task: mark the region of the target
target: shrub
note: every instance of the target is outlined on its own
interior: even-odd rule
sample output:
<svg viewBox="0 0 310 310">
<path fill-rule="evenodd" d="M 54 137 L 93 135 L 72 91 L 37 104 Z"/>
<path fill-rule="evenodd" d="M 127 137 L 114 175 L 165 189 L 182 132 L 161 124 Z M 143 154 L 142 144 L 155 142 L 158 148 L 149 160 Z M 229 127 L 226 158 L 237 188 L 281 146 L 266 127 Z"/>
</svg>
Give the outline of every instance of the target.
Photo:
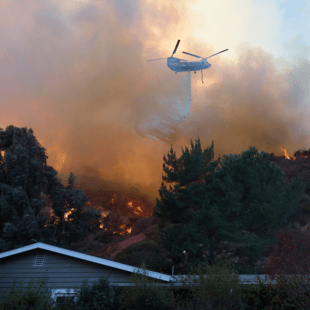
<svg viewBox="0 0 310 310">
<path fill-rule="evenodd" d="M 124 289 L 120 295 L 120 301 L 121 309 L 132 310 L 138 310 L 142 309 L 146 310 L 150 309 L 165 310 L 169 310 L 173 309 L 174 300 L 172 291 L 165 287 L 156 286 L 157 281 L 150 279 L 152 278 L 147 277 L 147 271 L 143 272 L 137 273 L 131 276 L 131 281 L 134 285 L 133 287 L 129 287 Z M 141 268 L 146 269 L 145 263 L 142 263 Z"/>
<path fill-rule="evenodd" d="M 270 284 L 266 285 L 262 283 L 259 278 L 259 284 L 256 286 L 244 290 L 244 299 L 247 305 L 247 310 L 295 310 L 299 309 L 294 303 L 292 299 L 285 292 L 280 286 Z"/>
<path fill-rule="evenodd" d="M 79 310 L 99 310 L 103 309 L 108 310 L 113 309 L 114 301 L 114 291 L 109 285 L 108 281 L 101 277 L 98 282 L 95 282 L 91 287 L 86 280 L 81 288 L 79 298 L 74 309 Z"/>
<path fill-rule="evenodd" d="M 188 299 L 180 309 L 186 308 L 187 309 L 214 309 L 218 310 L 223 309 L 243 309 L 244 305 L 242 303 L 242 292 L 238 283 L 239 279 L 238 275 L 234 273 L 233 269 L 226 260 L 216 261 L 216 264 L 210 265 L 207 260 L 196 267 L 193 268 L 184 279 L 183 286 L 188 288 L 194 297 L 193 301 Z"/>
<path fill-rule="evenodd" d="M 277 235 L 278 240 L 278 244 L 274 245 L 272 253 L 268 256 L 268 262 L 264 268 L 264 273 L 268 275 L 272 280 L 276 280 L 281 286 L 288 296 L 290 296 L 296 305 L 297 305 L 302 309 L 309 309 L 310 305 L 309 290 L 308 284 L 310 279 L 310 264 L 309 260 L 310 250 L 310 227 L 306 227 L 306 230 L 294 230 L 284 229 L 281 233 Z"/>
<path fill-rule="evenodd" d="M 46 281 L 44 278 L 36 282 L 33 280 L 30 281 L 26 287 L 22 281 L 18 286 L 16 282 L 8 290 L 0 303 L 0 310 L 31 309 L 36 310 L 47 309 L 51 309 L 54 301 L 52 301 L 45 285 Z"/>
</svg>

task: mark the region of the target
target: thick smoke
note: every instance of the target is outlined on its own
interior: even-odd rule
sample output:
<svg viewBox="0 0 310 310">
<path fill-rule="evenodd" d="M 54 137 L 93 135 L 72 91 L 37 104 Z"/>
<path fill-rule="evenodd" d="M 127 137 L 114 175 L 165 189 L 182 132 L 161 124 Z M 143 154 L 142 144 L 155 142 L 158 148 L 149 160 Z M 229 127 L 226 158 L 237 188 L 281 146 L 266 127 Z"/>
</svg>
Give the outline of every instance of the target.
<svg viewBox="0 0 310 310">
<path fill-rule="evenodd" d="M 135 103 L 139 106 L 139 111 L 144 111 L 144 116 L 141 112 L 140 116 L 136 121 L 134 131 L 143 135 L 153 140 L 163 141 L 167 143 L 170 142 L 169 137 L 173 136 L 179 123 L 185 121 L 190 114 L 191 102 L 191 72 L 181 72 L 177 78 L 174 73 L 170 73 L 171 77 L 170 83 L 165 85 L 163 83 L 154 94 L 154 98 L 143 97 Z M 146 105 L 146 102 L 153 102 L 153 106 Z M 165 73 L 166 77 L 169 73 Z M 165 77 L 163 77 L 163 81 L 165 81 Z"/>
<path fill-rule="evenodd" d="M 310 70 L 310 63 L 305 59 L 300 58 L 300 64 L 290 70 L 280 73 L 276 70 L 272 55 L 259 48 L 252 48 L 245 46 L 241 52 L 238 61 L 235 65 L 227 65 L 217 66 L 213 71 L 215 82 L 198 94 L 196 98 L 192 98 L 192 102 L 199 102 L 199 104 L 194 104 L 189 118 L 182 130 L 183 136 L 194 137 L 199 135 L 204 142 L 214 140 L 216 152 L 220 154 L 239 153 L 250 146 L 254 146 L 261 150 L 278 154 L 282 145 L 293 152 L 300 148 L 309 148 L 310 139 L 308 122 L 309 114 L 306 108 L 306 99 L 309 95 L 309 87 L 307 83 Z"/>
<path fill-rule="evenodd" d="M 275 68 L 276 60 L 266 51 L 246 45 L 241 46 L 235 62 L 225 61 L 221 55 L 210 59 L 212 67 L 204 72 L 205 84 L 201 84 L 200 74 L 191 74 L 192 86 L 190 91 L 190 76 L 186 73 L 175 75 L 166 65 L 166 61 L 147 63 L 146 59 L 170 56 L 177 40 L 182 39 L 176 57 L 182 50 L 207 56 L 230 46 L 215 47 L 193 39 L 187 1 L 158 1 L 153 4 L 149 1 L 119 1 L 65 2 L 42 2 L 33 0 L 25 2 L 19 1 L 6 2 L 0 9 L 0 76 L 1 84 L 0 127 L 11 125 L 31 127 L 43 146 L 47 148 L 50 164 L 64 175 L 72 171 L 77 175 L 85 175 L 110 182 L 110 187 L 136 187 L 153 197 L 157 196 L 161 180 L 163 157 L 172 144 L 179 154 L 181 146 L 189 145 L 189 139 L 200 137 L 205 148 L 214 140 L 216 154 L 239 153 L 252 145 L 269 152 L 280 153 L 281 145 L 293 151 L 299 148 L 309 148 L 307 113 L 304 104 L 307 97 L 308 84 L 302 84 L 309 74 L 309 62 L 303 57 L 285 72 L 280 72 Z M 82 186 L 96 186 L 85 181 Z M 191 106 L 188 95 L 191 90 Z"/>
</svg>

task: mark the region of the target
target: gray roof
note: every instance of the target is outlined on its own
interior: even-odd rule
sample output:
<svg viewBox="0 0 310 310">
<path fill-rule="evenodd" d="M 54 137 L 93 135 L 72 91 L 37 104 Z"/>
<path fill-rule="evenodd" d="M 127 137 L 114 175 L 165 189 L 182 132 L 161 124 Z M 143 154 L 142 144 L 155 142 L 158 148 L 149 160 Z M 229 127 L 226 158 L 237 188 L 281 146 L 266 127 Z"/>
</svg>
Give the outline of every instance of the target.
<svg viewBox="0 0 310 310">
<path fill-rule="evenodd" d="M 140 273 L 144 274 L 149 277 L 156 279 L 161 280 L 168 282 L 173 282 L 176 280 L 172 276 L 152 271 L 146 270 L 132 266 L 116 262 L 106 259 L 86 254 L 80 253 L 75 251 L 69 250 L 54 246 L 39 242 L 33 244 L 16 249 L 0 253 L 0 259 L 29 251 L 36 249 L 41 249 L 64 255 L 75 258 L 94 263 L 101 265 L 106 266 L 133 273 Z"/>
<path fill-rule="evenodd" d="M 260 281 L 264 284 L 269 284 L 267 283 L 275 284 L 276 282 L 275 280 L 271 280 L 268 275 L 238 275 L 239 280 L 239 284 L 258 284 L 259 282 L 257 277 L 259 277 Z M 181 282 L 183 281 L 187 283 L 188 283 L 199 278 L 199 276 L 193 276 L 181 275 L 177 275 L 173 277 L 179 282 Z M 209 276 L 204 276 L 207 277 Z"/>
</svg>

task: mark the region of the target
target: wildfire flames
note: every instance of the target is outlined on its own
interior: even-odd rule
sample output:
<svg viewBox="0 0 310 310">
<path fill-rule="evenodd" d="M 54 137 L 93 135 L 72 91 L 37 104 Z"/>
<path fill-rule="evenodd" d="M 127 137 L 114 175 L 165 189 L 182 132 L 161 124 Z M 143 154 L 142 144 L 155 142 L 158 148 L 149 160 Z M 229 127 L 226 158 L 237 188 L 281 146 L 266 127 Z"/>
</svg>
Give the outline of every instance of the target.
<svg viewBox="0 0 310 310">
<path fill-rule="evenodd" d="M 291 160 L 295 160 L 297 157 L 302 158 L 306 158 L 310 157 L 310 150 L 306 151 L 302 151 L 300 150 L 294 153 L 294 156 L 289 155 L 287 151 L 287 149 L 285 149 L 282 147 L 281 146 L 281 150 L 284 154 L 284 157 L 287 159 Z"/>
<path fill-rule="evenodd" d="M 283 151 L 285 158 L 288 159 L 293 160 L 293 156 L 292 158 L 287 152 L 287 149 L 285 149 L 282 147 L 281 146 L 281 151 Z"/>
<path fill-rule="evenodd" d="M 72 212 L 76 210 L 73 208 L 71 210 L 67 211 L 64 215 L 65 222 L 66 221 L 72 221 L 73 219 L 74 218 L 69 218 L 69 217 L 72 213 Z"/>
<path fill-rule="evenodd" d="M 101 212 L 100 227 L 101 230 L 106 231 L 113 234 L 124 235 L 130 234 L 139 218 L 152 216 L 150 207 L 136 201 L 140 199 L 131 199 L 125 198 L 131 195 L 127 193 L 119 194 L 121 193 L 99 191 L 95 193 L 88 193 L 87 190 L 85 192 L 92 202 L 86 202 L 86 208 L 94 208 Z M 285 148 L 281 147 L 281 151 L 283 152 L 284 158 L 292 161 L 299 157 L 305 158 L 310 157 L 310 151 L 298 151 L 294 153 L 294 157 L 290 155 Z M 66 221 L 71 221 L 70 215 L 75 211 L 72 209 L 63 214 Z"/>
<path fill-rule="evenodd" d="M 87 209 L 94 209 L 100 212 L 101 215 L 99 229 L 117 235 L 126 235 L 131 233 L 138 219 L 142 217 L 148 217 L 152 216 L 151 212 L 152 208 L 147 201 L 143 201 L 143 198 L 130 199 L 126 198 L 127 194 L 130 198 L 131 195 L 127 193 L 119 194 L 100 191 L 96 192 L 97 197 L 91 193 L 90 195 L 85 191 L 90 201 L 87 202 L 84 208 Z M 46 199 L 45 215 L 49 218 L 55 217 L 51 203 L 51 202 Z M 64 213 L 64 220 L 68 222 L 73 221 L 72 215 L 76 210 L 72 208 Z M 60 222 L 61 218 L 56 218 L 54 225 Z"/>
<path fill-rule="evenodd" d="M 138 219 L 142 217 L 147 217 L 151 216 L 151 208 L 146 201 L 138 197 L 136 199 L 133 195 L 126 193 L 117 193 L 101 191 L 91 192 L 88 193 L 86 189 L 86 194 L 89 198 L 91 202 L 88 206 L 97 210 L 101 213 L 100 228 L 102 230 L 113 234 L 126 235 L 131 233 Z M 127 199 L 128 195 L 131 199 Z"/>
</svg>

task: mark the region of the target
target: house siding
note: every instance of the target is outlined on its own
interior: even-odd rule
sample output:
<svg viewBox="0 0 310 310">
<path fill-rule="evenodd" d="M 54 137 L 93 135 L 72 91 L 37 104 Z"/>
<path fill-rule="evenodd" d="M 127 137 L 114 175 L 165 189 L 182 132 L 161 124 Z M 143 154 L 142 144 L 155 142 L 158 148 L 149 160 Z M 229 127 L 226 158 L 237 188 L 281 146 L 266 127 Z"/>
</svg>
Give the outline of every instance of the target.
<svg viewBox="0 0 310 310">
<path fill-rule="evenodd" d="M 98 281 L 102 277 L 107 279 L 112 284 L 130 283 L 130 277 L 131 273 L 111 267 L 104 266 L 94 263 L 75 258 L 41 249 L 36 249 L 25 253 L 21 253 L 13 256 L 1 259 L 0 270 L 0 291 L 5 292 L 15 281 L 19 282 L 24 282 L 24 285 L 28 284 L 31 280 L 38 280 L 44 278 L 47 280 L 46 287 L 50 289 L 65 289 L 80 288 L 86 278 L 90 285 L 95 281 Z M 44 262 L 42 266 L 34 266 L 37 254 L 44 254 Z"/>
</svg>

